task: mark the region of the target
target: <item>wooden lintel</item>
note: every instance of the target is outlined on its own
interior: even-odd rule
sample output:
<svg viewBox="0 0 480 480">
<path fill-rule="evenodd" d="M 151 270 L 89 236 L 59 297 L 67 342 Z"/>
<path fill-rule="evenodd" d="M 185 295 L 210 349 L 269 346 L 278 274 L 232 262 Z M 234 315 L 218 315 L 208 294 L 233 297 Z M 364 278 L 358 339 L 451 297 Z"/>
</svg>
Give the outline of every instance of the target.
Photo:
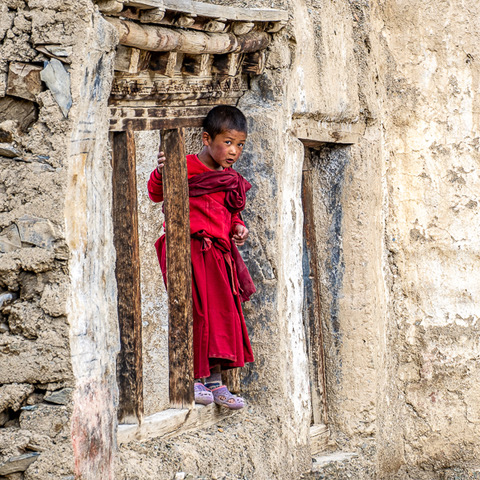
<svg viewBox="0 0 480 480">
<path fill-rule="evenodd" d="M 188 191 L 187 169 L 184 145 L 184 128 L 176 128 L 162 131 L 161 136 L 162 148 L 168 156 L 169 160 L 165 165 L 163 175 L 164 204 L 166 231 L 166 248 L 167 280 L 169 331 L 169 380 L 170 404 L 172 408 L 193 408 L 194 402 L 193 339 L 192 294 L 190 243 L 189 196 Z"/>
<path fill-rule="evenodd" d="M 241 415 L 241 412 L 220 407 L 214 404 L 206 406 L 196 405 L 192 410 L 186 409 L 168 409 L 145 418 L 141 425 L 119 425 L 117 436 L 117 440 L 119 444 L 125 444 L 134 441 L 145 441 L 154 438 L 160 438 L 167 439 L 196 430 L 200 428 L 206 428 L 234 415 Z"/>
<path fill-rule="evenodd" d="M 232 24 L 231 31 L 236 35 L 243 35 L 250 32 L 254 27 L 256 25 L 252 22 L 235 22 Z"/>
<path fill-rule="evenodd" d="M 251 32 L 245 35 L 236 36 L 231 33 L 208 33 L 191 30 L 172 29 L 156 25 L 147 25 L 112 17 L 106 17 L 107 21 L 115 27 L 119 34 L 119 44 L 134 47 L 144 50 L 157 51 L 174 51 L 192 54 L 219 54 L 249 52 L 265 49 L 270 44 L 270 36 L 264 32 Z"/>
<path fill-rule="evenodd" d="M 276 9 L 265 9 L 259 8 L 252 9 L 213 4 L 189 0 L 163 0 L 164 8 L 174 11 L 193 14 L 204 17 L 211 18 L 219 18 L 224 17 L 228 20 L 241 21 L 247 22 L 251 21 L 260 22 L 272 22 L 284 20 L 288 20 L 288 12 Z"/>
<path fill-rule="evenodd" d="M 243 59 L 243 55 L 237 54 L 228 54 L 224 55 L 215 55 L 212 65 L 212 72 L 216 74 L 222 75 L 226 75 L 232 77 L 236 76 L 239 72 L 241 63 Z"/>
<path fill-rule="evenodd" d="M 163 20 L 165 16 L 165 9 L 163 8 L 156 8 L 154 9 L 141 11 L 140 14 L 139 18 L 142 23 L 161 23 Z"/>
<path fill-rule="evenodd" d="M 306 117 L 294 118 L 292 129 L 294 133 L 306 146 L 314 148 L 318 147 L 325 143 L 353 144 L 359 142 L 365 132 L 366 126 L 364 122 L 354 122 L 350 123 L 344 122 L 333 122 L 318 120 Z"/>
<path fill-rule="evenodd" d="M 151 52 L 150 60 L 148 68 L 152 71 L 169 77 L 173 77 L 175 73 L 175 68 L 177 64 L 177 60 L 178 56 L 177 52 Z"/>
<path fill-rule="evenodd" d="M 97 2 L 96 2 L 98 6 L 100 11 L 105 14 L 113 14 L 120 13 L 123 9 L 123 2 L 120 0 L 97 0 Z"/>
<path fill-rule="evenodd" d="M 226 20 L 214 19 L 216 20 L 211 20 L 204 25 L 204 29 L 206 32 L 217 33 L 222 32 L 225 30 L 226 24 Z"/>
<path fill-rule="evenodd" d="M 190 14 L 182 14 L 180 15 L 179 15 L 175 22 L 175 25 L 180 26 L 178 27 L 186 28 L 190 27 L 195 24 L 196 15 Z"/>
<path fill-rule="evenodd" d="M 119 399 L 118 418 L 120 423 L 142 422 L 143 409 L 142 329 L 141 312 L 140 273 L 140 264 L 138 228 L 136 174 L 134 132 L 130 128 L 112 135 L 113 183 L 113 213 L 114 243 L 116 251 L 116 274 L 118 297 L 117 302 L 121 349 L 117 359 L 117 381 L 119 388 Z"/>
<path fill-rule="evenodd" d="M 242 64 L 242 72 L 249 74 L 258 75 L 262 74 L 265 68 L 265 51 L 260 51 L 256 52 L 253 52 L 245 55 Z"/>
<path fill-rule="evenodd" d="M 181 72 L 185 75 L 188 75 L 200 77 L 211 75 L 211 70 L 212 58 L 209 54 L 199 55 L 194 55 L 184 54 L 183 59 Z"/>
<path fill-rule="evenodd" d="M 146 9 L 161 8 L 163 5 L 163 0 L 123 0 L 124 4 L 127 6 L 129 6 L 141 9 Z"/>
<path fill-rule="evenodd" d="M 134 131 L 155 130 L 159 130 L 183 127 L 201 127 L 204 117 L 185 117 L 183 118 L 135 118 L 113 119 L 110 120 L 110 131 L 118 131 L 118 132 L 127 130 L 130 126 Z"/>
<path fill-rule="evenodd" d="M 141 71 L 148 70 L 151 52 L 121 45 L 118 45 L 115 60 L 114 70 L 117 71 L 132 73 L 138 73 Z"/>
</svg>

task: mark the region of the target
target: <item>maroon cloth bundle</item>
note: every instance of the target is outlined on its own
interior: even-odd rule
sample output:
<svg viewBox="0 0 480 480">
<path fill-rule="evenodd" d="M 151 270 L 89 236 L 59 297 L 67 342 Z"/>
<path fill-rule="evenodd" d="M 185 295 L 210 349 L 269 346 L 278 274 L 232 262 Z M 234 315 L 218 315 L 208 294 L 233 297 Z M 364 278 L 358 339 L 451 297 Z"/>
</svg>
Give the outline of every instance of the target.
<svg viewBox="0 0 480 480">
<path fill-rule="evenodd" d="M 226 192 L 226 205 L 229 211 L 233 213 L 237 213 L 241 211 L 245 208 L 246 198 L 246 192 L 251 188 L 251 184 L 246 180 L 237 172 L 231 169 L 226 169 L 221 171 L 211 171 L 199 174 L 192 177 L 188 180 L 189 188 L 189 196 L 194 197 L 224 191 Z"/>
<path fill-rule="evenodd" d="M 229 211 L 233 213 L 238 213 L 244 209 L 246 202 L 246 192 L 251 188 L 251 184 L 246 180 L 237 172 L 231 169 L 226 169 L 221 171 L 211 171 L 199 174 L 194 176 L 189 179 L 189 195 L 193 197 L 222 191 L 226 192 L 225 202 Z M 235 265 L 239 283 L 239 295 L 242 302 L 248 301 L 251 295 L 257 291 L 247 268 L 235 243 L 231 241 L 231 252 Z"/>
</svg>

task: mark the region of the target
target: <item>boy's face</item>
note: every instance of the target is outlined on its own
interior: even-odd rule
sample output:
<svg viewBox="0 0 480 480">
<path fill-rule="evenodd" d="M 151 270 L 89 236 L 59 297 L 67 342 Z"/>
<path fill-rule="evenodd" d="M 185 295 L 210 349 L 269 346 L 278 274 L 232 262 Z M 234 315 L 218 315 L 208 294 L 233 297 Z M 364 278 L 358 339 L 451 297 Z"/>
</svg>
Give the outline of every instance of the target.
<svg viewBox="0 0 480 480">
<path fill-rule="evenodd" d="M 239 158 L 243 150 L 246 141 L 247 135 L 246 133 L 235 130 L 227 130 L 217 135 L 213 140 L 207 132 L 203 132 L 202 138 L 205 149 L 209 156 L 208 162 L 207 166 L 213 169 L 219 170 L 219 167 L 228 168 L 232 166 Z"/>
</svg>

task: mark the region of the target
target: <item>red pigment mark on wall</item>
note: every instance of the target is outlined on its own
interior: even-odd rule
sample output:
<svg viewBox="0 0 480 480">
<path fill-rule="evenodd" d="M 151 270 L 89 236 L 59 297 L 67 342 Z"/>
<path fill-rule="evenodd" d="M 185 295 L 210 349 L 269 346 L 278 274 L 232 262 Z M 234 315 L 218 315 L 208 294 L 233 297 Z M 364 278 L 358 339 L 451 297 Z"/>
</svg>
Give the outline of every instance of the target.
<svg viewBox="0 0 480 480">
<path fill-rule="evenodd" d="M 98 382 L 90 382 L 77 387 L 74 398 L 74 409 L 72 421 L 72 441 L 74 453 L 75 469 L 75 479 L 80 480 L 113 480 L 114 476 L 113 456 L 114 430 L 116 425 L 115 416 L 114 400 L 110 390 Z"/>
</svg>

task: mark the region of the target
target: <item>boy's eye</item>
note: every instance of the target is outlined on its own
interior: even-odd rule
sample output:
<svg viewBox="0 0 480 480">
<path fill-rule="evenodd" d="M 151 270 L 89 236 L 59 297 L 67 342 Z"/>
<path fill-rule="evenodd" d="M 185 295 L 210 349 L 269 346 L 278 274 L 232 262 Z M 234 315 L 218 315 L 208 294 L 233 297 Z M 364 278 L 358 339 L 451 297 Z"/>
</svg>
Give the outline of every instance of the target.
<svg viewBox="0 0 480 480">
<path fill-rule="evenodd" d="M 242 148 L 244 147 L 244 143 L 239 143 L 238 146 Z"/>
<path fill-rule="evenodd" d="M 225 142 L 227 145 L 230 145 L 232 142 L 228 140 Z"/>
</svg>

